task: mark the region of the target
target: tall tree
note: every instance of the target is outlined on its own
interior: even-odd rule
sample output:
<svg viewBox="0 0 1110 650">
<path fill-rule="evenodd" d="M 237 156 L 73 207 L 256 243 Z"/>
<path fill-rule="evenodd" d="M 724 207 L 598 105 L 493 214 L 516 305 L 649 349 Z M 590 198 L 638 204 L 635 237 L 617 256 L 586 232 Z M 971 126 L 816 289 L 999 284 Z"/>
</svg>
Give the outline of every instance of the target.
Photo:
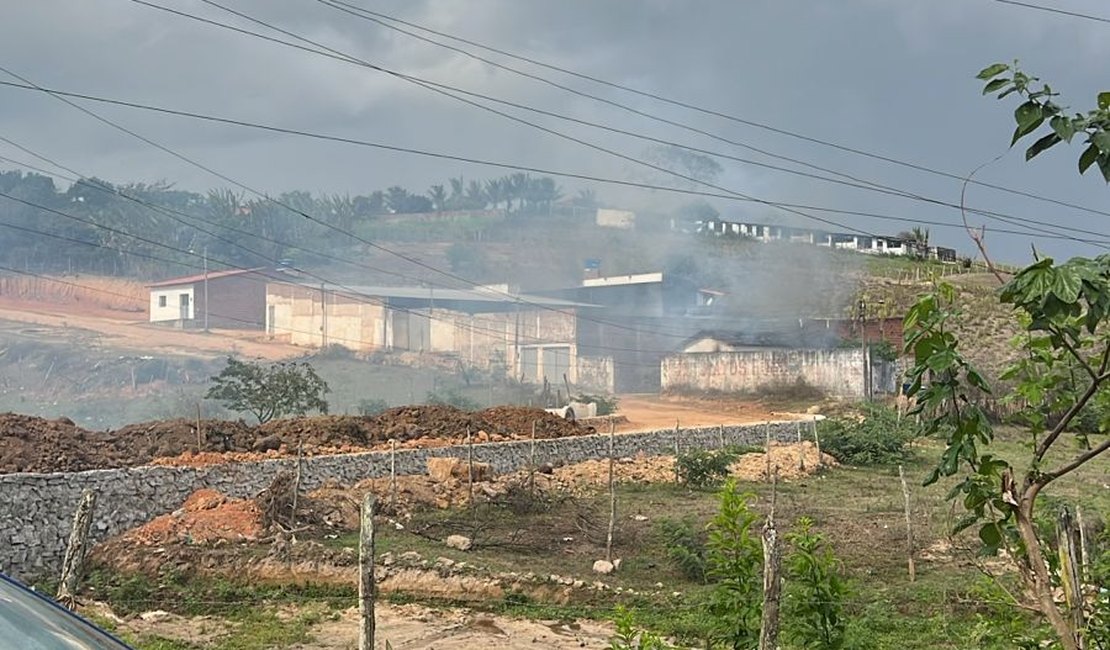
<svg viewBox="0 0 1110 650">
<path fill-rule="evenodd" d="M 991 391 L 989 384 L 966 360 L 950 323 L 957 317 L 955 288 L 943 284 L 936 293 L 922 297 L 905 316 L 906 348 L 914 357 L 909 394 L 916 399 L 926 434 L 939 434 L 947 443 L 929 484 L 949 475 L 962 479 L 948 495 L 969 511 L 957 524 L 957 530 L 976 526 L 985 552 L 1009 550 L 1034 601 L 1032 605 L 1046 617 L 1064 650 L 1078 650 L 1094 639 L 1084 619 L 1092 614 L 1076 574 L 1070 572 L 1064 534 L 1057 541 L 1037 522 L 1043 514 L 1039 497 L 1058 480 L 1090 465 L 1110 449 L 1106 426 L 1110 416 L 1110 256 L 1089 259 L 1076 257 L 1060 265 L 1046 257 L 1027 267 L 1005 283 L 999 299 L 1017 312 L 1025 328 L 1021 359 L 1002 376 L 1017 383 L 1013 397 L 1023 406 L 1019 417 L 1030 424 L 1032 442 L 1022 463 L 1016 465 L 988 451 L 994 436 L 991 423 L 976 398 Z M 1027 160 L 1059 143 L 1085 135 L 1087 146 L 1079 156 L 1080 173 L 1097 164 L 1105 179 L 1110 183 L 1110 92 L 1098 93 L 1096 110 L 1070 115 L 1052 99 L 1057 95 L 1014 66 L 996 63 L 980 72 L 985 94 L 996 92 L 1000 98 L 1014 94 L 1024 100 L 1014 113 L 1017 125 L 1011 144 L 1036 133 L 1047 122 L 1050 130 L 1026 149 Z M 1093 429 L 1080 425 L 1084 416 L 1098 421 Z M 1057 598 L 1057 585 L 1063 587 L 1064 598 Z"/>
<path fill-rule="evenodd" d="M 443 185 L 441 184 L 436 184 L 431 186 L 427 193 L 429 199 L 430 199 L 435 210 L 441 212 L 446 209 L 447 193 Z"/>
</svg>

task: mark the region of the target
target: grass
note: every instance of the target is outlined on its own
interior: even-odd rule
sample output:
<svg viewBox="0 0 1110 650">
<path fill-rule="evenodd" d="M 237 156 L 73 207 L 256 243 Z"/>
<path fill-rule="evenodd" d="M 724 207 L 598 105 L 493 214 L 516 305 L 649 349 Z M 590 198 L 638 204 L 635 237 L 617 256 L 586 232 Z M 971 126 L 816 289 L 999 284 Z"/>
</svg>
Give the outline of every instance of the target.
<svg viewBox="0 0 1110 650">
<path fill-rule="evenodd" d="M 1005 591 L 977 570 L 972 553 L 945 549 L 944 543 L 951 517 L 944 496 L 954 480 L 927 488 L 919 487 L 941 447 L 934 441 L 919 443 L 905 467 L 911 487 L 918 561 L 916 583 L 908 582 L 901 486 L 896 467 L 827 469 L 823 474 L 779 485 L 775 512 L 781 529 L 787 529 L 802 515 L 814 518 L 816 529 L 828 536 L 852 588 L 846 607 L 856 648 L 1009 648 L 1012 633 L 1029 629 L 1033 622 L 1009 603 Z M 712 490 L 693 490 L 672 484 L 622 485 L 618 491 L 618 518 L 614 554 L 624 560 L 619 572 L 602 579 L 615 589 L 583 592 L 567 605 L 544 602 L 523 593 L 510 593 L 500 600 L 474 602 L 390 594 L 392 602 L 419 601 L 436 606 L 458 605 L 513 616 L 548 619 L 610 619 L 617 603 L 637 609 L 640 620 L 661 632 L 689 639 L 704 629 L 703 599 L 710 587 L 687 579 L 669 560 L 659 523 L 664 519 L 689 519 L 702 526 L 717 509 Z M 444 557 L 496 571 L 560 575 L 592 582 L 600 578 L 590 570 L 593 560 L 603 557 L 607 498 L 602 495 L 555 504 L 550 510 L 519 514 L 478 510 L 476 514 L 441 511 L 416 515 L 402 531 L 382 525 L 376 543 L 378 553 L 416 551 L 428 559 Z M 352 604 L 355 587 L 296 587 L 170 577 L 161 583 L 120 581 L 117 575 L 111 588 L 99 588 L 98 596 L 125 606 L 127 599 L 152 599 L 185 614 L 216 614 L 262 627 L 256 634 L 263 639 L 269 619 L 251 620 L 254 610 L 324 602 L 335 608 Z M 1048 497 L 1081 504 L 1091 514 L 1110 512 L 1110 494 L 1104 488 L 1106 464 L 1086 466 L 1048 489 Z M 523 530 L 518 544 L 499 544 L 461 552 L 410 532 L 426 525 L 438 540 L 454 528 L 473 525 L 476 519 L 486 541 L 502 541 Z M 1016 462 L 1027 456 L 1024 433 L 1003 427 L 991 451 Z M 748 483 L 755 507 L 766 512 L 770 499 L 769 485 Z M 357 537 L 354 533 L 323 541 L 327 546 L 356 548 Z M 999 583 L 1014 591 L 1015 575 L 1003 571 Z M 1048 460 L 1058 464 L 1069 450 L 1059 448 Z M 271 646 L 216 645 L 225 650 Z M 940 559 L 923 559 L 922 548 Z M 616 586 L 637 594 L 614 594 Z M 969 537 L 956 546 L 974 546 Z"/>
</svg>

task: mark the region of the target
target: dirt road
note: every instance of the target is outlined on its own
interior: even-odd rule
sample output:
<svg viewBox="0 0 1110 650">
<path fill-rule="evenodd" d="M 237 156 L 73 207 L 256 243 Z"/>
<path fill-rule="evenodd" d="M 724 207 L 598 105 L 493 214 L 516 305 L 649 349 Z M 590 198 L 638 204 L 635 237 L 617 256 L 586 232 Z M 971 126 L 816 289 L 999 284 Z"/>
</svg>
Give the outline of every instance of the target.
<svg viewBox="0 0 1110 650">
<path fill-rule="evenodd" d="M 380 603 L 376 607 L 376 648 L 384 648 L 387 641 L 396 650 L 413 649 L 461 650 L 475 648 L 490 650 L 515 650 L 545 648 L 560 650 L 587 648 L 606 648 L 613 631 L 611 625 L 590 621 L 563 622 L 514 619 L 457 609 L 432 609 L 415 604 L 395 605 Z M 136 635 L 154 635 L 206 647 L 214 646 L 231 631 L 231 623 L 212 617 L 184 617 L 163 612 L 124 620 L 116 619 L 101 604 L 87 608 L 87 612 L 114 619 L 120 629 Z M 325 617 L 308 630 L 312 641 L 292 646 L 290 650 L 347 650 L 358 646 L 359 622 L 357 607 Z M 281 612 L 282 617 L 292 618 L 303 612 L 301 608 Z"/>
<path fill-rule="evenodd" d="M 207 333 L 199 331 L 185 331 L 150 325 L 141 314 L 100 309 L 89 312 L 67 305 L 21 301 L 5 297 L 0 299 L 0 320 L 57 328 L 83 330 L 89 333 L 99 346 L 148 354 L 160 354 L 209 358 L 234 353 L 241 356 L 275 360 L 303 355 L 306 350 L 291 345 L 258 340 L 263 334 L 259 331 L 213 330 Z"/>
<path fill-rule="evenodd" d="M 792 419 L 799 415 L 770 410 L 755 401 L 711 400 L 641 394 L 619 396 L 618 412 L 628 418 L 628 423 L 619 426 L 617 431 L 656 430 L 675 426 L 676 421 L 683 427 L 741 424 L 774 420 Z"/>
</svg>

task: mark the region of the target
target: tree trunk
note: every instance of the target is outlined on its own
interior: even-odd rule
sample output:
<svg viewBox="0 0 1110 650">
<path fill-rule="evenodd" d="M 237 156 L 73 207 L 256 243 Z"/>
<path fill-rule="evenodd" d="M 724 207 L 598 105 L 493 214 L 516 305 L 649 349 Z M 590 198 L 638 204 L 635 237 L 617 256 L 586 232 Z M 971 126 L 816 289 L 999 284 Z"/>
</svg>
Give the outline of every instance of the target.
<svg viewBox="0 0 1110 650">
<path fill-rule="evenodd" d="M 779 630 L 779 615 L 782 581 L 781 576 L 782 548 L 772 516 L 768 518 L 762 533 L 762 541 L 764 560 L 763 602 L 759 646 L 759 650 L 777 650 L 777 642 Z"/>
<path fill-rule="evenodd" d="M 1036 598 L 1041 613 L 1046 617 L 1056 633 L 1064 650 L 1081 650 L 1074 631 L 1056 604 L 1053 595 L 1053 587 L 1035 530 L 1032 513 L 1035 499 L 1040 487 L 1034 484 L 1025 490 L 1019 505 L 1015 510 L 1017 528 L 1027 552 L 1028 568 L 1023 573 Z"/>
<path fill-rule="evenodd" d="M 361 510 L 361 522 L 359 544 L 359 611 L 360 615 L 359 650 L 374 650 L 375 622 L 374 604 L 376 593 L 374 570 L 375 553 L 374 548 L 374 531 L 373 516 L 375 504 L 375 496 L 370 492 L 364 499 Z"/>
<path fill-rule="evenodd" d="M 83 567 L 88 539 L 96 500 L 96 496 L 94 492 L 86 490 L 83 494 L 75 513 L 71 533 L 63 562 L 62 572 L 56 599 L 71 610 L 76 604 L 75 600 Z"/>
</svg>

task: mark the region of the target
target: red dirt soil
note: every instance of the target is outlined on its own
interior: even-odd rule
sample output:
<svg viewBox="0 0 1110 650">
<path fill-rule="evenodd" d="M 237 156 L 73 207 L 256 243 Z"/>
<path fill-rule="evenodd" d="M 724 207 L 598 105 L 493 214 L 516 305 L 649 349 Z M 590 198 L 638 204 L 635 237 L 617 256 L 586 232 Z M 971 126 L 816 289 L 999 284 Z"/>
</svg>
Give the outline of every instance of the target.
<svg viewBox="0 0 1110 650">
<path fill-rule="evenodd" d="M 13 414 L 0 414 L 0 473 L 74 471 L 155 464 L 195 466 L 296 454 L 299 444 L 307 455 L 346 453 L 388 448 L 395 439 L 401 448 L 437 446 L 462 443 L 469 431 L 476 443 L 529 438 L 534 421 L 538 439 L 590 434 L 594 429 L 569 422 L 541 410 L 524 407 L 498 407 L 471 413 L 448 406 L 430 405 L 394 408 L 375 416 L 335 416 L 297 417 L 272 421 L 255 427 L 239 421 L 201 420 L 199 436 L 196 421 L 181 419 L 132 424 L 113 432 L 88 431 L 67 420 L 53 420 Z"/>
</svg>

